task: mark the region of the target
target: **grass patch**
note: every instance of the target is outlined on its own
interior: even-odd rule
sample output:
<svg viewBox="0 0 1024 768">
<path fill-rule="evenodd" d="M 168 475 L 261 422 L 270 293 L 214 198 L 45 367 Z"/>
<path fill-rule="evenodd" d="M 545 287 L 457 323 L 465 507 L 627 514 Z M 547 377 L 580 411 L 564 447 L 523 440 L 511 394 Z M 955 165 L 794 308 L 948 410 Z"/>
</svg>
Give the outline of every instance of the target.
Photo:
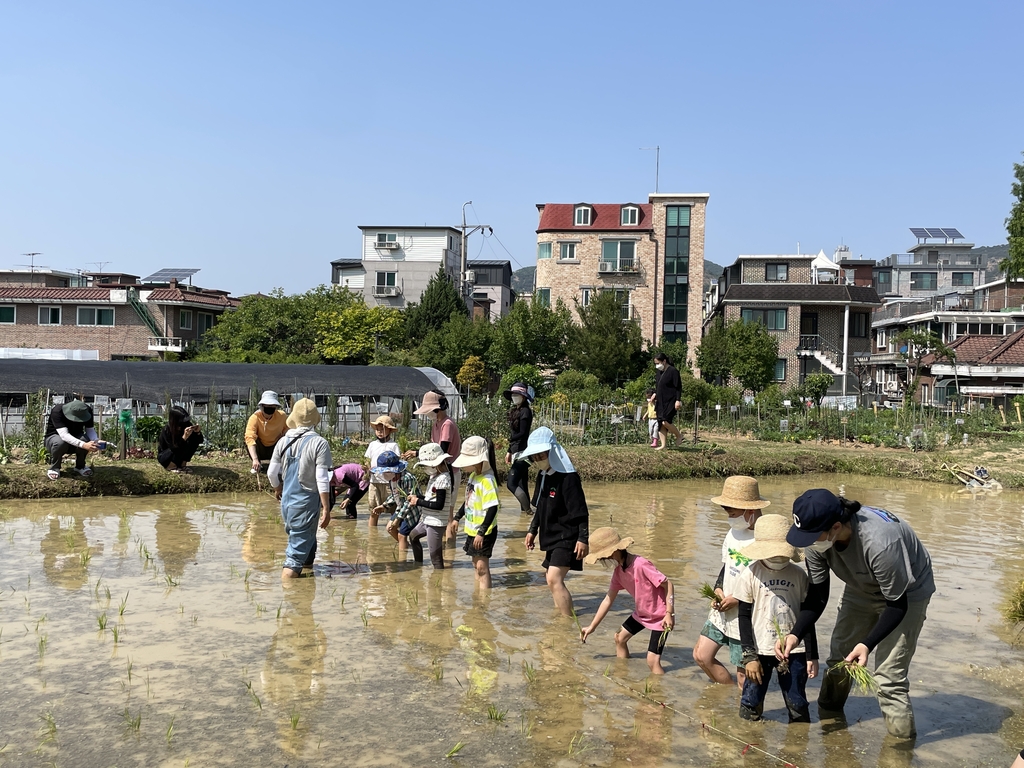
<svg viewBox="0 0 1024 768">
<path fill-rule="evenodd" d="M 1011 592 L 1008 603 L 1004 610 L 1004 616 L 1008 622 L 1014 625 L 1024 623 L 1024 581 L 1021 581 Z"/>
</svg>

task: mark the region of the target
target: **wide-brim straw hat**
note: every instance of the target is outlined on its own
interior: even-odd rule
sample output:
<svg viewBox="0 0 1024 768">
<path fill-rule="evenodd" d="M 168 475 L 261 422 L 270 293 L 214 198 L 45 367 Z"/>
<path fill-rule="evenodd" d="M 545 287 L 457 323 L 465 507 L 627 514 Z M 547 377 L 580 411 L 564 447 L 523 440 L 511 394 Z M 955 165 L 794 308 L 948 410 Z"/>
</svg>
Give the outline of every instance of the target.
<svg viewBox="0 0 1024 768">
<path fill-rule="evenodd" d="M 771 502 L 760 496 L 758 481 L 754 477 L 744 476 L 731 476 L 725 480 L 722 494 L 711 499 L 712 502 L 721 506 L 745 510 L 751 510 L 762 509 L 770 506 Z"/>
<path fill-rule="evenodd" d="M 390 417 L 391 416 L 385 414 L 370 422 L 371 426 L 375 426 L 382 425 L 391 430 L 396 430 L 397 428 L 394 422 Z"/>
<path fill-rule="evenodd" d="M 589 542 L 590 553 L 583 560 L 588 564 L 594 564 L 599 560 L 610 557 L 616 550 L 624 550 L 634 543 L 634 539 L 630 537 L 621 538 L 616 530 L 610 527 L 601 527 L 590 533 Z"/>
<path fill-rule="evenodd" d="M 295 403 L 290 414 L 286 420 L 286 425 L 289 429 L 293 429 L 307 427 L 315 427 L 320 423 L 321 417 L 314 401 L 308 398 L 302 398 Z"/>
<path fill-rule="evenodd" d="M 489 463 L 489 453 L 487 440 L 480 436 L 471 436 L 464 441 L 461 446 L 460 455 L 452 463 L 452 467 L 461 468 L 474 465 L 482 462 Z"/>
<path fill-rule="evenodd" d="M 418 460 L 416 466 L 436 467 L 446 460 L 451 458 L 451 455 L 444 451 L 438 443 L 428 443 L 421 446 L 418 452 Z"/>
<path fill-rule="evenodd" d="M 754 531 L 755 540 L 743 549 L 743 556 L 752 560 L 763 560 L 773 557 L 788 557 L 792 560 L 798 562 L 803 559 L 801 550 L 788 543 L 786 538 L 790 528 L 790 521 L 784 516 L 777 514 L 768 514 L 762 516 L 756 521 Z"/>
<path fill-rule="evenodd" d="M 268 405 L 272 405 L 280 408 L 281 404 L 277 393 L 269 390 L 263 392 L 258 403 L 259 406 Z"/>
</svg>

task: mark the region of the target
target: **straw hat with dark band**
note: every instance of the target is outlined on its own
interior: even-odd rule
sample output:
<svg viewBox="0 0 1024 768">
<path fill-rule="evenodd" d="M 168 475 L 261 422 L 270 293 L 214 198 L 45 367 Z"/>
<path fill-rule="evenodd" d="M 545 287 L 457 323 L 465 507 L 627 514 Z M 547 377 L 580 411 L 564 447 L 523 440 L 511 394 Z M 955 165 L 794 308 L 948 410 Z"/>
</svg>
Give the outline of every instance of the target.
<svg viewBox="0 0 1024 768">
<path fill-rule="evenodd" d="M 634 543 L 634 539 L 630 537 L 621 538 L 615 529 L 608 527 L 601 527 L 590 533 L 589 542 L 590 553 L 584 559 L 586 564 L 594 564 L 599 560 L 610 557 L 616 550 L 624 550 Z"/>
<path fill-rule="evenodd" d="M 745 510 L 751 510 L 762 509 L 770 506 L 771 502 L 760 497 L 758 481 L 754 478 L 747 476 L 731 476 L 725 480 L 722 495 L 710 499 L 713 503 L 726 507 Z"/>
</svg>

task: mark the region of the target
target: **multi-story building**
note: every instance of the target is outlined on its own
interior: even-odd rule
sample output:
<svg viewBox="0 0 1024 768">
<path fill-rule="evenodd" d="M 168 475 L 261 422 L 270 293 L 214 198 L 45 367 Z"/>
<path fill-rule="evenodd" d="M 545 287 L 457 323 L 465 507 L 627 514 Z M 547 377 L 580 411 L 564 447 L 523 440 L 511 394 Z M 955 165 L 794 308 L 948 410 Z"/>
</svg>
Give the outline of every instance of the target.
<svg viewBox="0 0 1024 768">
<path fill-rule="evenodd" d="M 493 321 L 507 314 L 516 298 L 516 295 L 512 288 L 512 269 L 511 262 L 507 260 L 469 260 L 467 268 L 467 281 L 471 287 L 470 299 L 472 316 L 484 318 Z"/>
<path fill-rule="evenodd" d="M 533 300 L 552 305 L 560 300 L 575 311 L 577 306 L 586 306 L 597 292 L 614 292 L 623 304 L 623 318 L 638 322 L 643 336 L 649 343 L 699 338 L 702 311 L 700 293 L 703 280 L 705 217 L 708 193 L 683 194 L 654 193 L 646 203 L 546 203 L 537 205 L 539 214 L 536 280 Z M 693 366 L 695 344 L 689 344 L 689 363 Z M 695 296 L 690 298 L 690 286 L 694 286 Z"/>
<path fill-rule="evenodd" d="M 727 323 L 737 320 L 762 323 L 780 342 L 774 379 L 782 386 L 792 387 L 800 384 L 809 373 L 829 372 L 837 379 L 832 393 L 851 394 L 856 384 L 853 360 L 870 352 L 871 309 L 881 304 L 873 287 L 855 284 L 858 265 L 843 268 L 820 253 L 816 255 L 742 255 L 724 271 L 717 284 L 708 292 L 705 328 L 719 316 Z"/>
<path fill-rule="evenodd" d="M 164 357 L 167 352 L 181 353 L 196 343 L 224 312 L 235 308 L 239 302 L 223 291 L 195 287 L 174 277 L 162 278 L 160 273 L 142 282 L 134 275 L 106 273 L 40 273 L 35 270 L 28 272 L 6 271 L 0 274 L 0 357 L 25 357 L 108 360 L 134 358 L 151 359 Z M 199 270 L 172 271 L 176 273 L 193 273 Z"/>
<path fill-rule="evenodd" d="M 405 308 L 409 302 L 418 302 L 429 281 L 441 268 L 456 285 L 460 283 L 461 260 L 461 231 L 452 227 L 406 226 L 361 226 L 361 251 L 359 259 L 340 259 L 332 262 L 332 283 L 363 295 L 369 306 L 383 305 L 398 308 Z"/>
<path fill-rule="evenodd" d="M 918 242 L 905 253 L 895 254 L 878 261 L 873 271 L 875 289 L 882 298 L 894 296 L 917 298 L 971 289 L 985 282 L 987 259 L 971 251 L 974 245 L 967 242 L 955 242 L 963 238 L 957 229 L 910 228 Z"/>
</svg>

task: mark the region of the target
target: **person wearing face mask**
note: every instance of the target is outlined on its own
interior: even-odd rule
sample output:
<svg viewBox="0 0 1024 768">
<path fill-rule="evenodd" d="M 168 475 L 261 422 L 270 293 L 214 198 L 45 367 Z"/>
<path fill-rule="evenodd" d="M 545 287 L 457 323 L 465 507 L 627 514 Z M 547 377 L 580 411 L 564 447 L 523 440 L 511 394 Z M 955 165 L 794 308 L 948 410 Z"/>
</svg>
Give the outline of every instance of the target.
<svg viewBox="0 0 1024 768">
<path fill-rule="evenodd" d="M 770 514 L 759 518 L 754 527 L 755 541 L 743 551 L 752 562 L 738 579 L 736 589 L 740 633 L 746 677 L 742 692 L 739 713 L 741 718 L 756 721 L 762 718 L 765 697 L 774 669 L 789 715 L 789 722 L 810 722 L 809 706 L 805 691 L 807 679 L 816 677 L 818 670 L 818 650 L 813 625 L 808 628 L 805 638 L 795 645 L 785 659 L 776 653 L 776 642 L 794 626 L 798 612 L 803 610 L 808 590 L 808 576 L 797 564 L 802 558 L 799 550 L 787 542 L 788 520 L 780 515 Z"/>
<path fill-rule="evenodd" d="M 583 571 L 583 560 L 589 552 L 589 512 L 579 475 L 564 449 L 556 440 L 552 431 L 546 427 L 541 427 L 530 434 L 526 447 L 519 456 L 523 459 L 531 458 L 534 466 L 540 471 L 537 479 L 534 500 L 535 511 L 524 543 L 528 550 L 533 550 L 539 533 L 540 547 L 546 554 L 542 566 L 545 571 L 546 581 L 556 606 L 564 616 L 573 616 L 573 597 L 565 585 L 565 578 L 569 571 Z"/>
<path fill-rule="evenodd" d="M 508 415 L 510 431 L 509 445 L 505 460 L 509 468 L 506 486 L 515 495 L 520 504 L 522 513 L 530 512 L 532 508 L 528 486 L 529 463 L 520 459 L 518 455 L 526 446 L 528 437 L 532 429 L 533 414 L 530 406 L 533 400 L 533 389 L 522 382 L 516 382 L 503 395 L 513 403 Z"/>
<path fill-rule="evenodd" d="M 677 446 L 681 438 L 680 432 L 672 423 L 678 411 L 682 406 L 680 399 L 682 390 L 681 378 L 678 371 L 664 353 L 660 352 L 655 355 L 656 378 L 655 393 L 656 414 L 659 424 L 659 447 L 655 450 L 665 450 L 668 433 L 674 434 Z"/>
<path fill-rule="evenodd" d="M 739 689 L 743 690 L 745 678 L 740 640 L 737 601 L 734 595 L 737 582 L 752 560 L 746 556 L 745 549 L 754 542 L 754 527 L 762 512 L 771 502 L 761 497 L 757 479 L 745 476 L 733 476 L 726 479 L 721 495 L 710 499 L 713 503 L 721 505 L 725 510 L 730 528 L 722 544 L 722 567 L 715 585 L 715 591 L 719 599 L 712 603 L 708 617 L 693 651 L 694 660 L 713 682 L 729 685 L 733 680 L 729 671 L 715 656 L 724 645 L 728 645 L 730 664 L 736 668 L 736 678 Z"/>
<path fill-rule="evenodd" d="M 258 473 L 265 462 L 269 463 L 276 445 L 288 429 L 283 411 L 277 393 L 273 391 L 263 391 L 257 409 L 248 419 L 244 437 L 244 441 L 252 462 L 252 473 Z"/>
<path fill-rule="evenodd" d="M 825 488 L 806 491 L 793 504 L 793 523 L 786 540 L 793 545 L 806 548 L 808 571 L 811 583 L 808 604 L 778 650 L 786 657 L 800 641 L 828 604 L 831 571 L 845 583 L 826 664 L 831 667 L 844 660 L 866 667 L 870 653 L 875 652 L 874 676 L 879 686 L 876 695 L 890 736 L 913 739 L 917 731 L 909 695 L 909 668 L 935 587 L 930 555 L 910 526 L 889 512 L 835 496 Z M 818 700 L 819 712 L 841 713 L 852 685 L 848 675 L 825 672 Z"/>
</svg>

